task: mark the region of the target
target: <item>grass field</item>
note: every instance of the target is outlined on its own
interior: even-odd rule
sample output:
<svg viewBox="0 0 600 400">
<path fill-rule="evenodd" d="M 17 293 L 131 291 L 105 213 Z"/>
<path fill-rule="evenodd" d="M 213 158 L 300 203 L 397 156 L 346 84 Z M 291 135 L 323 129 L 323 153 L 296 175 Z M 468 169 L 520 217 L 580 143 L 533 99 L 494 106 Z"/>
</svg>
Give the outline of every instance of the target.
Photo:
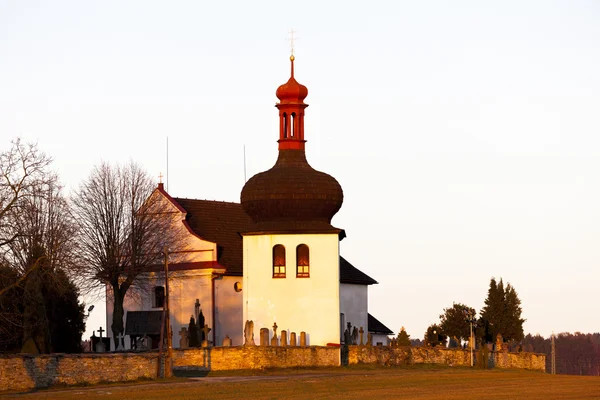
<svg viewBox="0 0 600 400">
<path fill-rule="evenodd" d="M 201 378 L 177 378 L 158 382 L 111 385 L 61 390 L 48 390 L 18 395 L 0 395 L 0 399 L 8 398 L 67 399 L 235 399 L 243 398 L 256 399 L 438 399 L 452 400 L 457 399 L 600 399 L 600 377 L 587 377 L 545 374 L 537 372 L 498 370 L 474 370 L 466 368 L 438 367 L 431 366 L 396 368 L 358 366 L 354 367 L 323 369 L 301 369 L 235 373 L 213 373 Z"/>
</svg>

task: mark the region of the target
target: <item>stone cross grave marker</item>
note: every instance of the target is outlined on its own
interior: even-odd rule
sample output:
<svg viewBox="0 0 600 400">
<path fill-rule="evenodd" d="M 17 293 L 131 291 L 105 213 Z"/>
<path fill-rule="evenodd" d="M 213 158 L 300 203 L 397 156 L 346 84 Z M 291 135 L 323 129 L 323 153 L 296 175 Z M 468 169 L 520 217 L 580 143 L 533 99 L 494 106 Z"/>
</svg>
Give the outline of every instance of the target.
<svg viewBox="0 0 600 400">
<path fill-rule="evenodd" d="M 211 330 L 211 327 L 210 329 L 206 323 L 202 329 L 203 335 L 204 333 L 205 340 L 202 341 L 202 347 L 208 347 L 209 343 L 208 338 L 208 334 Z"/>
<path fill-rule="evenodd" d="M 349 322 L 348 321 L 346 330 L 344 332 L 344 341 L 345 345 L 349 345 L 352 344 L 351 329 L 351 322 Z"/>
<path fill-rule="evenodd" d="M 102 335 L 105 331 L 101 326 L 98 331 L 100 336 L 100 340 L 99 341 L 96 345 L 96 352 L 104 352 L 106 351 L 104 342 L 102 340 Z"/>
<path fill-rule="evenodd" d="M 273 326 L 273 336 L 271 340 L 271 346 L 278 346 L 277 328 L 277 326 L 276 321 Z"/>
</svg>

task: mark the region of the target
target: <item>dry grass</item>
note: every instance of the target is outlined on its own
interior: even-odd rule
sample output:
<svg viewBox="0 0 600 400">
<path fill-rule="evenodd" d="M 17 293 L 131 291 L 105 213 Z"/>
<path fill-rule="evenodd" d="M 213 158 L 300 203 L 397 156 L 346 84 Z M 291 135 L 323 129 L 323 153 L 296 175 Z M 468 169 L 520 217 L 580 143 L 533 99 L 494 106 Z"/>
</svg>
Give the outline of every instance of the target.
<svg viewBox="0 0 600 400">
<path fill-rule="evenodd" d="M 329 399 L 335 398 L 352 399 L 448 399 L 600 399 L 600 378 L 545 374 L 537 372 L 495 370 L 491 371 L 473 370 L 465 368 L 435 367 L 386 368 L 365 366 L 345 368 L 277 370 L 257 372 L 231 373 L 213 373 L 203 378 L 181 379 L 141 384 L 108 386 L 89 388 L 75 388 L 67 390 L 52 390 L 16 396 L 20 398 L 61 399 L 170 399 Z"/>
</svg>

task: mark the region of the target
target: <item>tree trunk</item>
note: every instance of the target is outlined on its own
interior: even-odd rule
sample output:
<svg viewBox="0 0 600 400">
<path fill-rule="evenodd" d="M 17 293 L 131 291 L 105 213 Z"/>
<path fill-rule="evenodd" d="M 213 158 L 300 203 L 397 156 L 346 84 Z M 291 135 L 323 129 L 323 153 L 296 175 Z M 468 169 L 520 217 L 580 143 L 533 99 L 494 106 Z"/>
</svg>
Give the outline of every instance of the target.
<svg viewBox="0 0 600 400">
<path fill-rule="evenodd" d="M 112 284 L 113 294 L 113 315 L 111 328 L 113 336 L 113 341 L 115 345 L 115 349 L 117 349 L 119 344 L 118 341 L 118 335 L 124 333 L 124 310 L 123 306 L 124 298 L 124 294 L 121 293 L 121 289 L 118 284 Z"/>
</svg>

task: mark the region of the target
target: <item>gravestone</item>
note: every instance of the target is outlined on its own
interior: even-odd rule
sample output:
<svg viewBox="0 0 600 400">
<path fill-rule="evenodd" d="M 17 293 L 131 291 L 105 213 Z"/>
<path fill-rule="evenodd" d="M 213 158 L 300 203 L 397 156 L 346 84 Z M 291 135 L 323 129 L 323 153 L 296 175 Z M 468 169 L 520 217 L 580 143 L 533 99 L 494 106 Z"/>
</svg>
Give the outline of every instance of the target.
<svg viewBox="0 0 600 400">
<path fill-rule="evenodd" d="M 228 337 L 230 336 L 226 335 L 222 342 L 222 346 L 226 347 L 230 347 L 232 344 L 232 340 Z"/>
<path fill-rule="evenodd" d="M 180 331 L 179 332 L 180 337 L 179 346 L 182 349 L 188 348 L 189 346 L 189 344 L 188 331 L 186 327 L 182 327 Z"/>
<path fill-rule="evenodd" d="M 277 326 L 276 321 L 273 326 L 273 336 L 271 340 L 271 346 L 275 346 L 275 347 L 279 345 L 278 341 L 277 332 Z"/>
<path fill-rule="evenodd" d="M 290 346 L 295 346 L 297 345 L 296 340 L 296 334 L 295 332 L 291 332 L 290 335 Z"/>
<path fill-rule="evenodd" d="M 140 340 L 139 338 L 140 343 L 137 347 L 141 350 L 150 350 L 151 348 L 151 338 L 146 335 L 144 335 Z"/>
<path fill-rule="evenodd" d="M 302 347 L 306 346 L 306 334 L 303 330 L 300 334 L 300 346 Z"/>
<path fill-rule="evenodd" d="M 253 331 L 254 325 L 252 320 L 247 320 L 245 324 L 244 331 L 244 345 L 255 345 L 254 339 L 254 335 Z"/>
<path fill-rule="evenodd" d="M 372 345 L 372 333 L 368 333 L 367 337 L 367 341 L 366 345 L 369 347 L 373 346 Z"/>
<path fill-rule="evenodd" d="M 211 330 L 211 327 L 210 329 L 206 323 L 202 329 L 204 339 L 205 338 L 202 342 L 202 347 L 207 347 L 209 346 L 208 335 Z"/>
<path fill-rule="evenodd" d="M 360 340 L 360 341 L 359 345 L 363 346 L 363 338 L 364 330 L 362 326 L 361 326 L 359 330 Z"/>
<path fill-rule="evenodd" d="M 285 330 L 281 332 L 281 346 L 286 346 L 288 345 L 287 340 L 287 330 L 286 332 Z"/>
<path fill-rule="evenodd" d="M 269 332 L 268 328 L 261 328 L 260 331 L 260 345 L 263 346 L 268 346 L 269 342 Z"/>
</svg>

